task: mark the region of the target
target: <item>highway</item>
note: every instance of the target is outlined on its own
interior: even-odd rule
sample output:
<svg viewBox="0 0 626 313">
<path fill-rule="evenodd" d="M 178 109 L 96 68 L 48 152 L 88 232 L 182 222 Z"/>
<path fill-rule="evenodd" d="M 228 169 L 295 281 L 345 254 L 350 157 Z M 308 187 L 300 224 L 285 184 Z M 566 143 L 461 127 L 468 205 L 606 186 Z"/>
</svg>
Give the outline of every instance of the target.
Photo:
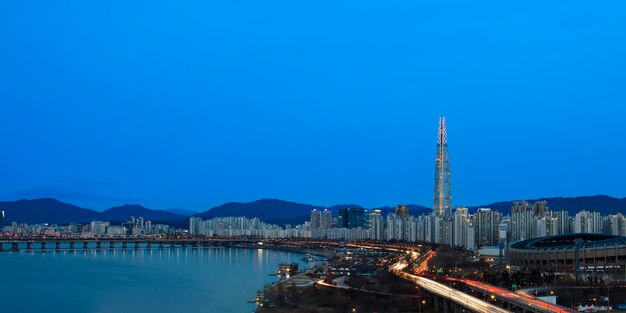
<svg viewBox="0 0 626 313">
<path fill-rule="evenodd" d="M 433 281 L 433 280 L 404 272 L 404 270 L 408 265 L 402 261 L 395 264 L 391 267 L 392 271 L 399 276 L 412 281 L 425 290 L 431 293 L 454 302 L 474 312 L 485 313 L 511 313 L 509 311 L 469 295 L 440 283 Z"/>
<path fill-rule="evenodd" d="M 480 312 L 509 312 L 505 310 L 474 297 L 468 295 L 456 289 L 447 286 L 424 277 L 420 276 L 428 270 L 428 261 L 435 256 L 435 252 L 431 250 L 423 255 L 418 266 L 412 270 L 413 275 L 409 274 L 403 270 L 409 265 L 402 261 L 395 264 L 390 269 L 401 277 L 414 281 L 421 287 L 430 292 L 451 300 L 473 311 Z M 564 307 L 546 302 L 526 293 L 517 293 L 480 282 L 466 279 L 448 278 L 444 278 L 447 280 L 460 282 L 475 290 L 491 295 L 494 298 L 514 304 L 532 312 L 559 313 L 570 313 L 575 312 Z M 417 260 L 419 254 L 411 251 L 413 260 Z"/>
<path fill-rule="evenodd" d="M 408 263 L 405 261 L 400 261 L 391 266 L 390 270 L 399 276 L 412 281 L 425 290 L 440 297 L 448 299 L 472 311 L 482 313 L 506 313 L 511 311 L 506 310 L 488 302 L 464 293 L 464 292 L 427 278 L 422 276 L 428 271 L 428 263 L 437 253 L 432 250 L 424 253 L 420 253 L 402 246 L 391 246 L 367 244 L 345 244 L 353 248 L 372 249 L 376 249 L 404 253 L 410 256 L 410 263 L 419 262 L 419 264 L 409 272 L 407 272 Z M 546 302 L 526 293 L 517 293 L 480 282 L 472 280 L 445 277 L 441 277 L 445 280 L 464 283 L 470 288 L 489 295 L 494 299 L 507 302 L 531 312 L 542 313 L 573 313 L 574 311 L 564 307 Z M 318 280 L 317 284 L 324 286 L 347 289 L 353 288 L 328 284 Z"/>
<path fill-rule="evenodd" d="M 421 296 L 417 295 L 407 295 L 397 294 L 385 292 L 374 291 L 360 288 L 356 288 L 345 285 L 336 285 L 327 283 L 322 280 L 317 280 L 315 283 L 318 285 L 326 287 L 336 288 L 340 289 L 357 291 L 367 293 L 379 295 L 392 296 L 397 296 L 415 298 L 421 298 Z"/>
<path fill-rule="evenodd" d="M 494 296 L 499 299 L 504 300 L 531 311 L 542 312 L 565 313 L 570 313 L 574 311 L 561 306 L 549 303 L 541 300 L 527 293 L 517 293 L 480 282 L 466 279 L 446 278 L 451 281 L 458 281 L 464 283 L 471 288 Z"/>
<path fill-rule="evenodd" d="M 414 275 L 419 275 L 427 271 L 428 269 L 428 264 L 429 260 L 433 258 L 435 255 L 435 251 L 431 250 L 424 254 L 422 262 L 412 271 Z M 415 259 L 419 256 L 414 253 L 413 258 Z"/>
</svg>

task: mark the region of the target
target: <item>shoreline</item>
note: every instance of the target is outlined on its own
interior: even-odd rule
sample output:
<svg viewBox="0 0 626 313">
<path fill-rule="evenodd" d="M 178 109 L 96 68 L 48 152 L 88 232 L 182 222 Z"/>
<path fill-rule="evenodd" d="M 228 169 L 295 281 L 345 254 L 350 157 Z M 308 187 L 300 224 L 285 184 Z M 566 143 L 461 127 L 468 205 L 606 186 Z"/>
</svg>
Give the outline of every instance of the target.
<svg viewBox="0 0 626 313">
<path fill-rule="evenodd" d="M 320 257 L 325 258 L 330 258 L 333 256 L 331 253 L 321 252 L 316 250 L 296 248 L 294 247 L 287 247 L 265 246 L 264 245 L 252 246 L 234 245 L 229 247 L 241 248 L 254 249 L 261 249 L 274 250 L 288 252 L 300 253 L 304 255 L 309 254 Z"/>
</svg>

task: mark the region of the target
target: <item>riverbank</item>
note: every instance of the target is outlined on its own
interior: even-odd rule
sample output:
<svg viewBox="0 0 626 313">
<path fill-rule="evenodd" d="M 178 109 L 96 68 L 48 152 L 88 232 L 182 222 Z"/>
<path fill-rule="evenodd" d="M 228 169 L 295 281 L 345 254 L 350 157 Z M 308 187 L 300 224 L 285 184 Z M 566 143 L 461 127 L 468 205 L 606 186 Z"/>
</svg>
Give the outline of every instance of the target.
<svg viewBox="0 0 626 313">
<path fill-rule="evenodd" d="M 401 312 L 414 311 L 416 307 L 421 307 L 423 312 L 434 312 L 434 308 L 425 298 L 421 291 L 416 288 L 414 284 L 398 277 L 388 271 L 389 262 L 398 256 L 397 252 L 354 248 L 347 248 L 334 246 L 333 251 L 325 253 L 329 261 L 324 267 L 298 275 L 294 281 L 287 280 L 264 288 L 265 303 L 270 307 L 261 307 L 259 311 L 271 313 L 286 312 Z M 310 253 L 317 250 L 310 249 Z"/>
<path fill-rule="evenodd" d="M 233 245 L 232 247 L 246 248 L 251 249 L 268 249 L 280 251 L 290 252 L 297 253 L 308 254 L 319 257 L 325 259 L 329 259 L 334 255 L 334 251 L 326 248 L 315 248 L 309 247 L 305 248 L 292 245 L 265 245 Z"/>
</svg>

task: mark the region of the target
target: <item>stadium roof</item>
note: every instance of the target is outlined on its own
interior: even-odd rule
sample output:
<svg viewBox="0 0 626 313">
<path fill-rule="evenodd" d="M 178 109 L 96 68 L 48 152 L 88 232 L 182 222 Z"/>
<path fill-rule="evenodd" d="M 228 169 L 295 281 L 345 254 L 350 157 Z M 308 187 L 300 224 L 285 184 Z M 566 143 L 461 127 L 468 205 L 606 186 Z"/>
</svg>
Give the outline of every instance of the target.
<svg viewBox="0 0 626 313">
<path fill-rule="evenodd" d="M 561 250 L 574 249 L 576 245 L 576 239 L 581 238 L 580 248 L 586 248 L 610 246 L 617 246 L 626 245 L 626 237 L 610 235 L 582 233 L 576 233 L 578 234 L 573 234 L 550 236 L 544 237 L 521 241 L 512 244 L 510 248 L 517 249 L 550 250 Z"/>
</svg>

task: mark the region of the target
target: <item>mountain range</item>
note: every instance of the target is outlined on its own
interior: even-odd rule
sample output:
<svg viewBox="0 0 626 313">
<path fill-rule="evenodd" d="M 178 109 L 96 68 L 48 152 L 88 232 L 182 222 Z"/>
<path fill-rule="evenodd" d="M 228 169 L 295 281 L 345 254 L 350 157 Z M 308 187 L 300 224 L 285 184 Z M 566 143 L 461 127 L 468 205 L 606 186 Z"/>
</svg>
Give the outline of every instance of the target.
<svg viewBox="0 0 626 313">
<path fill-rule="evenodd" d="M 63 225 L 71 223 L 85 223 L 95 220 L 111 221 L 113 223 L 120 223 L 127 220 L 132 216 L 142 217 L 146 220 L 183 227 L 187 222 L 189 216 L 208 218 L 224 216 L 237 216 L 256 217 L 265 222 L 281 225 L 288 224 L 300 224 L 309 219 L 311 210 L 316 209 L 320 210 L 329 209 L 335 216 L 341 208 L 362 208 L 355 204 L 345 204 L 326 207 L 274 199 L 263 199 L 247 203 L 229 202 L 200 213 L 189 210 L 178 209 L 166 210 L 153 210 L 137 204 L 132 205 L 128 204 L 111 208 L 101 212 L 66 203 L 50 198 L 28 200 L 8 201 L 0 201 L 0 209 L 5 211 L 7 220 L 30 224 L 43 223 L 50 223 Z M 533 202 L 546 200 L 551 210 L 565 210 L 573 214 L 582 209 L 599 212 L 604 215 L 626 212 L 626 198 L 618 198 L 602 195 L 596 196 L 564 197 L 540 198 L 526 201 Z M 504 213 L 509 213 L 513 201 L 503 201 L 489 204 L 469 207 L 471 212 L 483 207 L 491 208 Z M 431 209 L 423 206 L 411 204 L 409 208 L 411 214 L 418 215 L 430 212 Z M 395 207 L 388 206 L 379 208 L 384 216 L 393 211 Z"/>
<path fill-rule="evenodd" d="M 16 201 L 0 201 L 0 210 L 5 211 L 6 219 L 12 221 L 31 224 L 42 223 L 48 223 L 64 225 L 71 223 L 85 223 L 96 220 L 107 221 L 114 223 L 118 223 L 129 220 L 130 216 L 139 217 L 156 222 L 162 222 L 166 223 L 170 222 L 186 220 L 187 216 L 172 213 L 161 210 L 154 210 L 146 208 L 140 205 L 130 205 L 128 204 L 111 208 L 101 212 L 76 206 L 72 204 L 65 203 L 51 198 L 38 199 L 28 200 L 24 199 Z"/>
<path fill-rule="evenodd" d="M 552 211 L 563 210 L 567 211 L 571 214 L 574 214 L 583 209 L 590 211 L 596 211 L 604 215 L 620 213 L 626 213 L 626 198 L 617 198 L 604 195 L 599 195 L 595 196 L 563 197 L 553 197 L 525 200 L 530 203 L 545 200 Z M 510 213 L 511 207 L 514 201 L 502 201 L 481 206 L 473 206 L 468 208 L 471 210 L 475 210 L 479 208 L 490 208 L 505 213 Z"/>
</svg>

